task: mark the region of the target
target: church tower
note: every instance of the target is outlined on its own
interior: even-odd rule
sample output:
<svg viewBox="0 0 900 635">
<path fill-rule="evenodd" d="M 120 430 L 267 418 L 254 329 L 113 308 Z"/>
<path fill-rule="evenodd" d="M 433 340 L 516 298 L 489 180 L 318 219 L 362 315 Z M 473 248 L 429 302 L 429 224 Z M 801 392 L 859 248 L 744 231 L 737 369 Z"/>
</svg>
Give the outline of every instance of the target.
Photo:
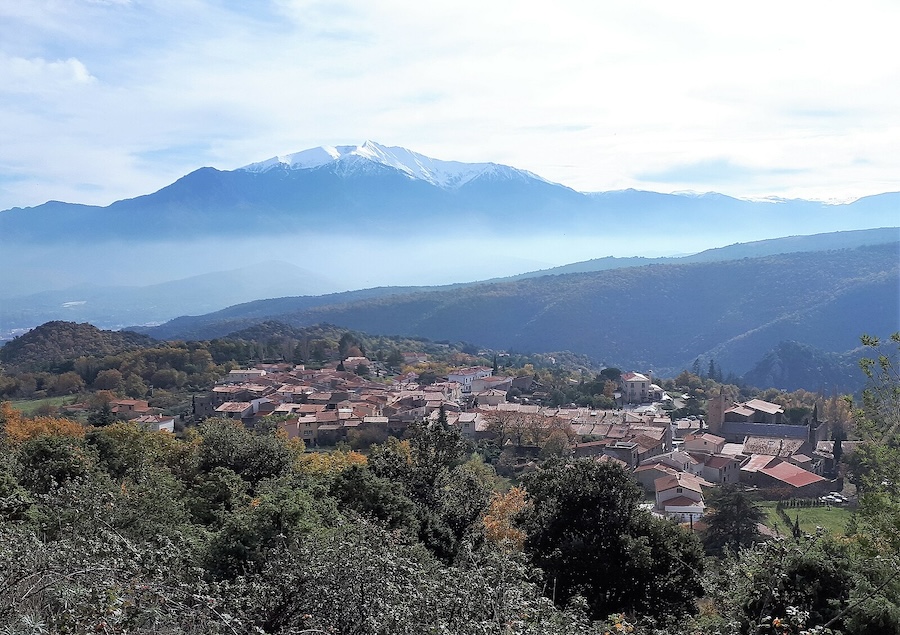
<svg viewBox="0 0 900 635">
<path fill-rule="evenodd" d="M 724 393 L 724 389 L 720 388 L 719 394 L 709 399 L 707 406 L 707 427 L 712 434 L 719 435 L 724 421 L 724 413 L 726 409 L 726 399 Z"/>
</svg>

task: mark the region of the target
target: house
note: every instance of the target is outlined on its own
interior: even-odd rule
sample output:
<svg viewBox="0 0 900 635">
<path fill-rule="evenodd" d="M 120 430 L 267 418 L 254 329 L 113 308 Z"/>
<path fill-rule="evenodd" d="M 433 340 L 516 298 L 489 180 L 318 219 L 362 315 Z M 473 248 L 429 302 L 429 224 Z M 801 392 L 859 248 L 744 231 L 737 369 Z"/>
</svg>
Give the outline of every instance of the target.
<svg viewBox="0 0 900 635">
<path fill-rule="evenodd" d="M 472 392 L 472 384 L 474 380 L 486 377 L 491 376 L 493 372 L 491 368 L 482 366 L 473 367 L 458 369 L 453 371 L 448 374 L 448 381 L 460 384 L 462 394 L 468 394 Z"/>
<path fill-rule="evenodd" d="M 703 463 L 689 453 L 678 450 L 677 450 L 651 457 L 645 460 L 641 461 L 641 466 L 654 465 L 659 464 L 667 466 L 679 472 L 683 472 L 691 474 L 695 476 L 702 476 L 703 470 Z"/>
<path fill-rule="evenodd" d="M 479 429 L 483 429 L 487 426 L 480 412 L 463 412 L 458 415 L 455 423 L 464 438 L 474 438 Z"/>
<path fill-rule="evenodd" d="M 757 485 L 757 479 L 759 471 L 776 462 L 776 458 L 772 456 L 763 454 L 754 454 L 749 457 L 741 466 L 739 473 L 739 478 L 740 482 L 753 486 Z"/>
<path fill-rule="evenodd" d="M 629 469 L 633 469 L 638 465 L 639 459 L 640 448 L 637 443 L 630 441 L 616 441 L 609 444 L 604 448 L 602 453 L 617 459 L 621 461 L 627 465 Z"/>
<path fill-rule="evenodd" d="M 145 429 L 156 432 L 164 432 L 174 433 L 175 416 L 146 414 L 138 417 L 133 421 Z"/>
<path fill-rule="evenodd" d="M 815 409 L 811 419 L 802 424 L 791 424 L 784 418 L 784 409 L 777 404 L 758 399 L 730 405 L 725 401 L 724 392 L 717 396 L 709 399 L 707 420 L 711 433 L 724 437 L 728 442 L 741 442 L 748 436 L 754 436 L 785 439 L 802 439 L 814 444 L 824 438 L 828 428 L 819 421 Z"/>
<path fill-rule="evenodd" d="M 762 490 L 768 490 L 780 497 L 786 495 L 792 497 L 815 498 L 830 491 L 831 487 L 831 482 L 824 478 L 786 461 L 783 461 L 761 469 L 757 473 L 757 485 Z"/>
<path fill-rule="evenodd" d="M 668 517 L 682 522 L 695 520 L 703 516 L 705 506 L 702 487 L 705 482 L 694 476 L 683 473 L 668 474 L 657 479 L 654 483 L 656 506 L 657 511 Z"/>
<path fill-rule="evenodd" d="M 673 423 L 674 429 L 674 436 L 676 439 L 683 440 L 689 435 L 700 432 L 701 424 L 701 420 L 694 418 L 696 419 L 678 419 Z"/>
<path fill-rule="evenodd" d="M 239 370 L 230 370 L 224 381 L 227 383 L 248 383 L 263 378 L 267 374 L 265 370 L 259 369 L 243 369 Z"/>
<path fill-rule="evenodd" d="M 479 391 L 475 394 L 478 401 L 478 405 L 490 405 L 495 406 L 501 403 L 505 403 L 507 392 L 502 390 L 492 389 L 491 390 Z"/>
<path fill-rule="evenodd" d="M 620 388 L 622 392 L 622 398 L 627 403 L 644 403 L 650 401 L 650 391 L 651 381 L 650 377 L 641 373 L 632 372 L 628 372 L 621 375 L 620 380 Z"/>
<path fill-rule="evenodd" d="M 655 482 L 660 478 L 677 474 L 678 470 L 664 463 L 650 463 L 638 466 L 633 473 L 634 478 L 640 483 L 644 490 L 651 493 L 655 492 Z"/>
<path fill-rule="evenodd" d="M 414 365 L 428 361 L 428 355 L 423 352 L 419 352 L 410 351 L 401 353 L 403 360 L 404 365 Z"/>
<path fill-rule="evenodd" d="M 701 452 L 709 454 L 716 454 L 721 453 L 724 448 L 726 440 L 719 436 L 708 433 L 694 433 L 685 437 L 683 446 L 684 450 L 691 452 Z"/>
<path fill-rule="evenodd" d="M 225 402 L 216 408 L 215 411 L 218 416 L 234 419 L 238 419 L 242 420 L 252 418 L 253 414 L 253 404 L 250 402 Z"/>
<path fill-rule="evenodd" d="M 717 454 L 707 456 L 702 466 L 702 475 L 704 479 L 710 482 L 718 484 L 732 484 L 740 481 L 740 473 L 741 461 L 736 457 L 731 455 Z"/>
<path fill-rule="evenodd" d="M 606 447 L 611 442 L 607 440 L 597 440 L 580 443 L 576 443 L 574 446 L 574 454 L 575 458 L 581 458 L 593 456 L 599 456 L 603 454 Z"/>
<path fill-rule="evenodd" d="M 496 376 L 490 375 L 473 379 L 471 390 L 474 394 L 489 390 L 494 390 L 501 391 L 505 394 L 512 386 L 513 377 L 508 377 Z"/>
<path fill-rule="evenodd" d="M 127 399 L 118 399 L 110 402 L 110 406 L 113 413 L 124 417 L 130 419 L 149 413 L 151 410 L 147 401 L 143 400 Z"/>
</svg>

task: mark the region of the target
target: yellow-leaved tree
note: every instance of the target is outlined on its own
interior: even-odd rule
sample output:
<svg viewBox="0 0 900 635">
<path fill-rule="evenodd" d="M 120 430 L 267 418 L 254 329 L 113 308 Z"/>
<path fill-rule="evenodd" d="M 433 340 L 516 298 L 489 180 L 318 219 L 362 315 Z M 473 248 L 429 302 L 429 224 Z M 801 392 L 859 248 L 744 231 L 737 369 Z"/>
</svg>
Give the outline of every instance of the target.
<svg viewBox="0 0 900 635">
<path fill-rule="evenodd" d="M 358 452 L 350 450 L 338 450 L 331 452 L 313 452 L 301 454 L 297 457 L 295 465 L 298 472 L 319 475 L 336 475 L 354 465 L 366 466 L 367 462 L 366 456 Z"/>
<path fill-rule="evenodd" d="M 69 419 L 46 416 L 28 417 L 14 407 L 8 402 L 1 402 L 0 407 L 0 425 L 2 425 L 3 433 L 9 443 L 16 445 L 30 439 L 42 436 L 60 436 L 83 437 L 86 429 L 79 423 Z"/>
<path fill-rule="evenodd" d="M 514 487 L 505 493 L 495 493 L 485 514 L 482 519 L 486 539 L 492 542 L 503 545 L 510 545 L 517 549 L 521 549 L 525 539 L 525 533 L 513 525 L 514 518 L 526 507 L 526 491 L 522 488 Z"/>
</svg>

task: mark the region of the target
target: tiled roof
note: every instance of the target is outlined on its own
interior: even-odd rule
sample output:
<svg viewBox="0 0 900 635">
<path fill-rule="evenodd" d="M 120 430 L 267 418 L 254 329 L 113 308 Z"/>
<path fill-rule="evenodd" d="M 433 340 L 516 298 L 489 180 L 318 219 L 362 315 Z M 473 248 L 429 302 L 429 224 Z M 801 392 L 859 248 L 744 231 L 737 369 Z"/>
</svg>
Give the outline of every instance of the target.
<svg viewBox="0 0 900 635">
<path fill-rule="evenodd" d="M 241 413 L 248 409 L 252 407 L 252 404 L 248 402 L 225 402 L 216 408 L 216 412 L 232 412 Z"/>
<path fill-rule="evenodd" d="M 733 462 L 734 458 L 730 456 L 713 455 L 708 458 L 705 464 L 708 467 L 714 469 L 721 469 Z"/>
<path fill-rule="evenodd" d="M 826 480 L 822 477 L 801 468 L 788 462 L 782 462 L 772 467 L 760 469 L 760 472 L 794 487 L 799 488 L 815 483 L 822 482 Z"/>
<path fill-rule="evenodd" d="M 678 487 L 698 492 L 702 492 L 701 484 L 701 480 L 695 476 L 680 472 L 675 474 L 663 476 L 654 481 L 655 491 L 659 492 Z"/>
<path fill-rule="evenodd" d="M 667 510 L 673 507 L 696 507 L 705 508 L 703 501 L 697 501 L 685 496 L 679 496 L 662 502 L 663 508 Z"/>
<path fill-rule="evenodd" d="M 732 407 L 725 411 L 727 413 L 735 413 L 741 416 L 748 417 L 752 416 L 756 412 L 752 409 L 741 405 L 737 405 Z"/>
<path fill-rule="evenodd" d="M 772 456 L 779 456 L 784 457 L 789 456 L 797 452 L 804 444 L 806 440 L 799 438 L 784 438 L 757 436 L 749 436 L 745 439 L 744 446 L 744 453 L 749 454 L 766 454 Z"/>
<path fill-rule="evenodd" d="M 741 468 L 742 471 L 749 472 L 756 472 L 765 468 L 775 460 L 773 456 L 761 454 L 754 454 L 749 459 Z"/>
<path fill-rule="evenodd" d="M 758 399 L 753 399 L 744 403 L 745 405 L 750 408 L 770 414 L 775 414 L 783 411 L 782 407 L 776 404 Z"/>
</svg>

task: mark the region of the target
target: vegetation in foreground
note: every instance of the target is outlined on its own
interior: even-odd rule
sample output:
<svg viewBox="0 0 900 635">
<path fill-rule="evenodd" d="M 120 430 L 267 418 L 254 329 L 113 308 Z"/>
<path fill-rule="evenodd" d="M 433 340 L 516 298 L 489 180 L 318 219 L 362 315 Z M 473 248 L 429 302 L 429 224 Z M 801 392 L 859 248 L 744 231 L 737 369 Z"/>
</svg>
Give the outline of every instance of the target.
<svg viewBox="0 0 900 635">
<path fill-rule="evenodd" d="M 181 437 L 143 431 L 127 422 L 95 427 L 51 416 L 28 417 L 4 403 L 0 412 L 0 630 L 11 633 L 606 633 L 900 633 L 900 493 L 896 481 L 900 457 L 897 439 L 900 387 L 893 354 L 869 338 L 874 357 L 862 363 L 871 384 L 853 414 L 859 434 L 869 442 L 854 454 L 849 471 L 860 493 L 860 507 L 844 537 L 803 533 L 767 542 L 758 535 L 753 501 L 740 491 L 728 491 L 715 503 L 703 541 L 684 528 L 642 512 L 638 489 L 621 467 L 584 460 L 551 459 L 506 492 L 491 469 L 466 447 L 455 430 L 439 425 L 414 425 L 407 439 L 389 439 L 364 455 L 343 449 L 329 454 L 310 453 L 266 428 L 251 431 L 226 420 L 209 420 Z"/>
</svg>

